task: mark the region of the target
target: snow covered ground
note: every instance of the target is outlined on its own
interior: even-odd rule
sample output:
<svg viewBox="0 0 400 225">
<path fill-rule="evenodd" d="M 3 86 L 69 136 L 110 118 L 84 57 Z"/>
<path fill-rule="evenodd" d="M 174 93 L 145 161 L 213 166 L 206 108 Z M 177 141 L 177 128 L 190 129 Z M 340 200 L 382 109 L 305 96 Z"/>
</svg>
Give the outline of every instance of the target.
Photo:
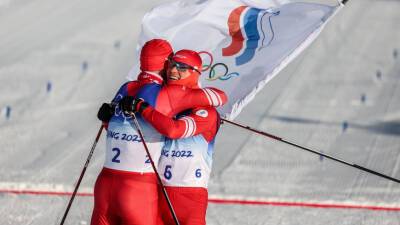
<svg viewBox="0 0 400 225">
<path fill-rule="evenodd" d="M 140 27 L 140 19 L 150 8 L 164 1 L 156 0 L 138 1 L 84 0 L 44 0 L 38 1 L 16 0 L 0 0 L 0 189 L 25 190 L 72 191 L 99 127 L 95 114 L 102 101 L 108 101 L 125 78 L 134 61 L 132 57 Z M 352 0 L 332 21 L 313 45 L 272 81 L 240 115 L 237 121 L 274 134 L 297 143 L 341 158 L 400 179 L 400 13 L 400 2 L 392 0 Z M 400 185 L 294 148 L 250 133 L 225 124 L 220 132 L 215 155 L 214 168 L 210 185 L 210 196 L 218 198 L 262 199 L 268 201 L 364 205 L 400 208 Z M 207 216 L 208 224 L 372 224 L 400 224 L 400 211 L 336 208 L 294 207 L 288 206 L 221 204 L 210 203 Z M 69 198 L 65 196 L 43 195 L 24 195 L 0 193 L 0 225 L 29 224 L 38 225 L 59 223 Z M 92 207 L 92 197 L 77 197 L 65 224 L 89 224 Z M 103 161 L 104 139 L 98 145 L 80 190 L 90 193 Z"/>
</svg>

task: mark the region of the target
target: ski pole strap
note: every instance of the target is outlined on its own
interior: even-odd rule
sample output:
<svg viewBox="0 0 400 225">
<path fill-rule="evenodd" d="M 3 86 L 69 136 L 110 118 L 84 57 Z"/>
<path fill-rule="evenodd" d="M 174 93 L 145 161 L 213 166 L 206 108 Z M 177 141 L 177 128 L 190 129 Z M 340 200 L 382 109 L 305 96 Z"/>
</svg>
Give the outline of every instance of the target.
<svg viewBox="0 0 400 225">
<path fill-rule="evenodd" d="M 329 155 L 324 153 L 313 150 L 309 148 L 304 147 L 274 135 L 261 131 L 255 129 L 248 126 L 242 125 L 238 123 L 229 120 L 223 119 L 222 118 L 223 121 L 242 128 L 273 139 L 301 149 L 327 158 L 346 165 L 356 168 L 361 170 L 390 180 L 395 182 L 400 183 L 400 180 L 386 175 L 378 172 L 358 165 L 353 163 L 347 162 L 344 160 Z"/>
</svg>

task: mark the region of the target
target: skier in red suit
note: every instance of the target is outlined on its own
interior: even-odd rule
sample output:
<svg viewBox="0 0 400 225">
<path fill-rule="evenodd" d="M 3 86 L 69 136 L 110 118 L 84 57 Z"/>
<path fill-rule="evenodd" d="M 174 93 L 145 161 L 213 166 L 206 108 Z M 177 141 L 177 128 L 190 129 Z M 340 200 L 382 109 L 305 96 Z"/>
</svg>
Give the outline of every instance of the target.
<svg viewBox="0 0 400 225">
<path fill-rule="evenodd" d="M 181 225 L 205 225 L 205 221 L 208 198 L 207 186 L 211 170 L 212 158 L 215 137 L 219 128 L 220 120 L 218 113 L 214 107 L 210 106 L 205 106 L 193 107 L 188 110 L 182 111 L 173 118 L 170 114 L 166 113 L 142 99 L 125 98 L 130 100 L 124 101 L 123 110 L 137 112 L 159 132 L 163 135 L 167 137 L 162 150 L 161 157 L 159 161 L 158 170 L 166 189 L 178 219 Z M 200 73 L 198 68 L 201 68 L 202 62 L 198 53 L 190 50 L 180 50 L 171 58 L 168 77 L 168 84 L 165 88 L 172 87 L 179 87 L 182 89 L 195 89 L 200 90 L 198 83 Z M 160 197 L 160 206 L 163 222 L 167 225 L 174 225 L 175 223 L 164 198 Z M 180 99 L 181 102 L 186 100 Z"/>
<path fill-rule="evenodd" d="M 91 225 L 118 225 L 122 224 L 127 225 L 157 224 L 157 216 L 159 219 L 158 204 L 158 189 L 156 177 L 152 170 L 150 170 L 144 162 L 143 155 L 127 154 L 121 154 L 121 150 L 126 152 L 136 149 L 138 153 L 143 153 L 141 144 L 129 124 L 129 118 L 125 117 L 118 108 L 115 110 L 113 105 L 117 105 L 120 100 L 125 96 L 135 96 L 139 89 L 148 84 L 153 84 L 162 85 L 163 81 L 161 74 L 164 69 L 166 61 L 169 55 L 173 54 L 172 48 L 166 40 L 155 39 L 148 42 L 143 46 L 140 57 L 141 71 L 136 81 L 127 82 L 121 86 L 111 104 L 104 103 L 98 113 L 98 117 L 103 123 L 107 129 L 107 138 L 106 159 L 102 170 L 97 179 L 94 190 L 95 200 L 93 212 L 91 220 Z M 129 135 L 131 142 L 126 138 Z M 135 137 L 135 141 L 131 140 Z M 138 158 L 137 162 L 134 158 Z"/>
<path fill-rule="evenodd" d="M 142 142 L 136 130 L 132 125 L 133 121 L 131 116 L 123 113 L 119 105 L 124 97 L 143 97 L 155 107 L 158 103 L 161 110 L 170 114 L 196 106 L 209 105 L 219 106 L 226 102 L 226 95 L 221 91 L 213 88 L 190 90 L 192 89 L 172 88 L 162 89 L 163 80 L 161 75 L 167 64 L 167 59 L 172 53 L 172 49 L 167 41 L 156 39 L 146 43 L 142 48 L 140 60 L 142 72 L 138 75 L 138 81 L 127 82 L 120 88 L 111 104 L 103 104 L 99 111 L 98 116 L 107 126 L 107 146 L 104 166 L 96 182 L 94 191 L 95 201 L 91 224 L 96 225 L 132 224 L 139 225 L 148 225 L 159 224 L 158 189 L 156 175 L 151 167 L 149 159 L 144 150 Z M 147 142 L 152 159 L 157 163 L 161 154 L 161 148 L 164 143 L 164 137 L 157 132 L 142 119 L 138 118 Z M 191 101 L 180 104 L 175 104 L 175 109 L 169 104 L 160 104 L 165 101 L 173 103 L 180 99 L 174 98 L 183 98 Z M 165 100 L 158 101 L 159 97 Z"/>
</svg>

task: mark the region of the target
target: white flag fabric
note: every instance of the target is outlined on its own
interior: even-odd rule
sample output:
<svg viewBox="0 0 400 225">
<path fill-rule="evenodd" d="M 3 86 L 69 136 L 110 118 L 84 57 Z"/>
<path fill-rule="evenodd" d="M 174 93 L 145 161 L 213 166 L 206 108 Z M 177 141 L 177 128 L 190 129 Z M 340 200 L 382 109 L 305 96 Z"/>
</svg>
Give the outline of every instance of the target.
<svg viewBox="0 0 400 225">
<path fill-rule="evenodd" d="M 176 2 L 160 5 L 145 15 L 142 24 L 142 31 L 140 35 L 137 51 L 137 56 L 143 44 L 147 41 L 154 38 L 162 38 L 168 40 L 172 45 L 175 51 L 182 49 L 190 49 L 200 52 L 203 62 L 203 69 L 200 82 L 203 87 L 210 86 L 224 90 L 230 99 L 226 105 L 218 109 L 222 116 L 228 119 L 236 117 L 246 104 L 253 99 L 258 91 L 281 70 L 310 44 L 319 34 L 329 19 L 340 9 L 342 5 L 333 6 L 311 3 L 288 2 L 284 0 L 201 0 L 192 3 L 182 0 Z M 135 79 L 138 73 L 138 65 L 135 65 L 128 75 L 128 79 Z"/>
</svg>

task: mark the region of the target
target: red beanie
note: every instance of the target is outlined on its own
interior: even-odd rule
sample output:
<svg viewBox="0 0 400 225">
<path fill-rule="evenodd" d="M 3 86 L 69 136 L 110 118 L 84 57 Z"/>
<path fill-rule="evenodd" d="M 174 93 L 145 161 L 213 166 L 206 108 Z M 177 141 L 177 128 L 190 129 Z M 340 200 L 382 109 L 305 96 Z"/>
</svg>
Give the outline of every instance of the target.
<svg viewBox="0 0 400 225">
<path fill-rule="evenodd" d="M 193 67 L 197 70 L 200 71 L 202 70 L 202 60 L 199 54 L 195 51 L 190 50 L 186 49 L 182 49 L 184 50 L 180 50 L 173 55 L 172 59 L 176 62 L 184 63 Z"/>
<path fill-rule="evenodd" d="M 173 52 L 172 48 L 168 41 L 161 39 L 153 39 L 147 42 L 146 42 L 142 48 L 140 56 L 140 65 L 141 63 L 140 69 L 143 71 L 156 71 L 164 69 L 165 61 L 169 58 L 167 57 L 173 53 Z"/>
</svg>

